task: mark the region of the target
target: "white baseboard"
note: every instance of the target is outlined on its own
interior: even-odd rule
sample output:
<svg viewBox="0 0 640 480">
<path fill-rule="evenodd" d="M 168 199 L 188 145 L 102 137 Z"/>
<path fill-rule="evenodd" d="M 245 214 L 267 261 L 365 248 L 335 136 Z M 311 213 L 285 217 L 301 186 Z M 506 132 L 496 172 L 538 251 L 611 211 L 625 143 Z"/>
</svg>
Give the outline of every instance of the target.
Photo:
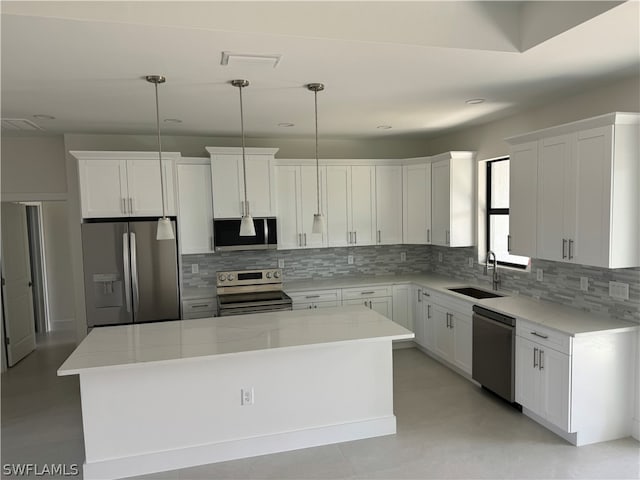
<svg viewBox="0 0 640 480">
<path fill-rule="evenodd" d="M 367 438 L 395 434 L 396 430 L 396 417 L 391 416 L 356 422 L 267 435 L 196 446 L 169 451 L 154 452 L 132 457 L 120 458 L 84 464 L 83 473 L 85 480 L 108 480 L 153 473 L 231 460 L 306 448 Z"/>
</svg>

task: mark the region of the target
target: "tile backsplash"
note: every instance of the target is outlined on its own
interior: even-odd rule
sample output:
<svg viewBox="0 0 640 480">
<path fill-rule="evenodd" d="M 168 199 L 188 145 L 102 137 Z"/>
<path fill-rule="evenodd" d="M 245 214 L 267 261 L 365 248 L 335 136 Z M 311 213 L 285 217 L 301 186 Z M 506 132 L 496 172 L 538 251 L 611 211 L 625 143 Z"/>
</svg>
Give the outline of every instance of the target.
<svg viewBox="0 0 640 480">
<path fill-rule="evenodd" d="M 182 279 L 184 287 L 214 287 L 216 271 L 267 268 L 277 268 L 279 259 L 284 260 L 284 277 L 287 282 L 298 280 L 329 278 L 336 276 L 349 276 L 403 274 L 432 272 L 452 277 L 463 281 L 476 281 L 491 288 L 491 277 L 483 275 L 483 266 L 476 263 L 477 255 L 475 247 L 461 248 L 415 245 L 393 245 L 293 250 L 248 251 L 182 256 Z M 570 306 L 594 313 L 600 313 L 640 323 L 640 268 L 616 269 L 607 269 L 533 259 L 531 272 L 500 268 L 502 282 L 501 289 Z M 609 281 L 615 281 L 629 284 L 629 300 L 619 300 L 609 296 Z M 587 277 L 589 281 L 589 291 L 580 291 L 580 277 Z M 543 282 L 536 281 L 537 268 L 543 269 Z M 199 274 L 192 274 L 191 264 L 198 264 Z M 348 264 L 348 255 L 353 255 L 354 264 Z M 406 261 L 401 261 L 402 252 L 406 253 Z M 469 258 L 473 258 L 473 266 L 469 267 Z M 442 253 L 442 262 L 439 261 L 438 253 Z"/>
</svg>

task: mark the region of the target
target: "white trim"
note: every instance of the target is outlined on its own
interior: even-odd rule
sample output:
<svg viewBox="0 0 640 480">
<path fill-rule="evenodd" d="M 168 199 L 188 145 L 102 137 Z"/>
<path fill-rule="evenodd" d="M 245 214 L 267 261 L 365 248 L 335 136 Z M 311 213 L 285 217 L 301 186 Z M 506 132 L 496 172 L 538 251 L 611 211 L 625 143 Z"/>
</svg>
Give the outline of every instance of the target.
<svg viewBox="0 0 640 480">
<path fill-rule="evenodd" d="M 28 202 L 51 201 L 68 201 L 68 194 L 66 193 L 11 193 L 2 192 L 0 195 L 0 200 L 3 202 Z"/>
<path fill-rule="evenodd" d="M 223 155 L 236 154 L 242 154 L 242 147 L 204 147 L 211 156 L 219 154 Z M 245 150 L 246 154 L 253 155 L 275 155 L 279 150 L 279 148 L 266 148 L 246 147 Z"/>
<path fill-rule="evenodd" d="M 99 479 L 103 480 L 148 474 L 200 465 L 306 448 L 392 434 L 396 434 L 396 417 L 392 415 L 363 421 L 334 425 L 233 440 L 189 447 L 177 450 L 155 452 L 129 457 L 112 459 L 99 462 L 85 463 L 83 467 L 83 475 L 86 480 Z"/>
<path fill-rule="evenodd" d="M 158 151 L 68 151 L 72 156 L 79 160 L 158 160 Z M 166 152 L 162 151 L 163 160 L 176 160 L 181 157 L 181 152 Z"/>
<path fill-rule="evenodd" d="M 51 331 L 52 326 L 50 312 L 50 305 L 48 281 L 48 270 L 46 250 L 46 236 L 42 201 L 37 207 L 39 227 L 39 237 L 42 268 L 42 276 L 41 280 L 44 299 L 45 328 L 47 332 Z"/>
</svg>

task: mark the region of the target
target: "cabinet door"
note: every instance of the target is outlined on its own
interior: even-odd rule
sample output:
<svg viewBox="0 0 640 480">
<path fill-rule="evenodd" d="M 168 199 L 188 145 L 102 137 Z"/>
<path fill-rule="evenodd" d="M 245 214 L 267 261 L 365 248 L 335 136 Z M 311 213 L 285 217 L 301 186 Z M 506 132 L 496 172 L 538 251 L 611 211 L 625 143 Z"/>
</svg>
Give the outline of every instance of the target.
<svg viewBox="0 0 640 480">
<path fill-rule="evenodd" d="M 81 204 L 83 218 L 117 217 L 128 217 L 127 165 L 125 160 L 79 160 L 79 178 L 81 194 Z"/>
<path fill-rule="evenodd" d="M 402 244 L 402 166 L 375 166 L 376 216 L 377 244 Z"/>
<path fill-rule="evenodd" d="M 433 342 L 432 347 L 433 351 L 443 358 L 449 361 L 453 361 L 453 335 L 451 330 L 448 326 L 448 312 L 438 305 L 434 304 L 431 304 L 431 318 L 426 321 L 431 325 L 433 336 Z"/>
<path fill-rule="evenodd" d="M 516 402 L 537 414 L 542 415 L 540 405 L 540 377 L 538 367 L 538 345 L 517 335 L 516 340 L 516 353 L 515 392 Z"/>
<path fill-rule="evenodd" d="M 178 164 L 177 169 L 178 193 L 178 220 L 181 254 L 213 253 L 213 218 L 212 197 L 210 165 L 184 164 Z"/>
<path fill-rule="evenodd" d="M 564 135 L 557 137 L 542 140 L 540 145 L 538 171 L 537 254 L 538 258 L 556 261 L 563 261 L 568 258 L 568 239 L 565 233 L 565 212 L 568 206 L 566 199 L 571 195 L 567 193 L 568 177 L 570 172 L 571 152 L 570 136 Z"/>
<path fill-rule="evenodd" d="M 326 188 L 327 192 L 326 211 L 327 242 L 329 247 L 346 246 L 350 243 L 350 229 L 351 191 L 351 167 L 347 166 L 326 166 Z"/>
<path fill-rule="evenodd" d="M 466 373 L 472 374 L 472 318 L 458 313 L 454 313 L 451 319 L 453 338 L 453 363 Z"/>
<path fill-rule="evenodd" d="M 317 171 L 315 166 L 300 166 L 301 191 L 300 195 L 301 215 L 301 222 L 304 247 L 313 248 L 323 247 L 327 245 L 326 224 L 324 233 L 318 234 L 312 233 L 314 214 L 317 213 L 318 194 Z M 324 208 L 325 200 L 324 188 L 325 186 L 325 167 L 320 167 L 320 197 L 321 211 L 326 213 L 326 208 Z"/>
<path fill-rule="evenodd" d="M 300 248 L 302 244 L 301 239 L 301 234 L 302 230 L 301 226 L 300 183 L 300 167 L 294 166 L 276 166 L 277 203 L 278 219 L 277 223 L 278 233 L 278 249 L 291 249 Z"/>
<path fill-rule="evenodd" d="M 529 143 L 513 146 L 510 155 L 509 216 L 509 253 L 532 257 L 536 257 L 536 236 L 538 162 L 538 142 L 529 142 Z"/>
<path fill-rule="evenodd" d="M 569 421 L 569 401 L 570 379 L 570 367 L 569 356 L 549 348 L 543 348 L 540 350 L 539 365 L 541 384 L 540 392 L 541 396 L 541 409 L 543 417 L 550 422 L 566 431 L 571 431 Z"/>
<path fill-rule="evenodd" d="M 397 285 L 393 287 L 393 310 L 391 319 L 395 322 L 412 331 L 414 331 L 413 320 L 413 302 L 414 296 L 412 295 L 413 289 L 410 285 Z"/>
<path fill-rule="evenodd" d="M 242 216 L 242 203 L 244 196 L 240 176 L 242 172 L 240 165 L 241 159 L 241 155 L 233 154 L 228 155 L 216 155 L 211 158 L 211 169 L 212 179 L 214 218 L 238 218 Z"/>
<path fill-rule="evenodd" d="M 403 243 L 408 244 L 431 244 L 431 164 L 418 164 L 403 166 Z"/>
<path fill-rule="evenodd" d="M 351 166 L 351 194 L 350 229 L 354 234 L 354 243 L 358 245 L 371 245 L 376 243 L 375 228 L 375 167 L 371 166 Z"/>
<path fill-rule="evenodd" d="M 379 313 L 389 319 L 392 319 L 393 306 L 393 302 L 391 297 L 379 297 L 369 299 L 369 305 L 371 309 Z"/>
<path fill-rule="evenodd" d="M 274 215 L 275 209 L 275 199 L 272 195 L 273 172 L 272 155 L 252 155 L 250 154 L 246 156 L 246 163 L 247 173 L 246 177 L 247 185 L 247 202 L 248 200 L 251 215 L 255 217 L 269 217 Z M 242 162 L 239 162 L 239 175 L 242 176 Z M 240 183 L 242 187 L 242 179 Z"/>
<path fill-rule="evenodd" d="M 612 149 L 613 127 L 609 126 L 578 132 L 576 140 L 575 171 L 573 177 L 576 183 L 573 205 L 575 212 L 575 220 L 574 235 L 572 239 L 570 256 L 572 261 L 580 264 L 605 267 L 609 267 L 609 248 L 611 216 L 617 212 L 611 212 L 612 160 Z"/>
<path fill-rule="evenodd" d="M 159 162 L 152 160 L 127 160 L 127 180 L 132 216 L 162 216 L 162 195 Z M 173 176 L 173 162 L 169 160 L 163 160 L 163 181 L 165 197 L 165 215 L 175 215 L 175 200 Z"/>
<path fill-rule="evenodd" d="M 432 244 L 439 245 L 445 246 L 449 245 L 450 225 L 450 160 L 446 160 L 437 162 L 432 165 L 432 231 L 433 235 Z"/>
</svg>

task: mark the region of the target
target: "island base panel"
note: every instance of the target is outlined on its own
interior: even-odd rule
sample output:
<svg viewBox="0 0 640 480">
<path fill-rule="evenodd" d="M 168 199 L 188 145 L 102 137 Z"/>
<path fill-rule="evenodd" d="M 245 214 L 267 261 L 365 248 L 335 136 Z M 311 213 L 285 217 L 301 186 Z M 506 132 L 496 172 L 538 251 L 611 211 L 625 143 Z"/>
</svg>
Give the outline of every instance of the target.
<svg viewBox="0 0 640 480">
<path fill-rule="evenodd" d="M 352 342 L 288 348 L 146 365 L 83 372 L 80 377 L 86 460 L 83 473 L 87 479 L 119 478 L 302 448 L 396 433 L 396 421 L 393 411 L 392 346 L 389 340 Z M 253 388 L 254 404 L 241 405 L 241 389 Z"/>
</svg>

